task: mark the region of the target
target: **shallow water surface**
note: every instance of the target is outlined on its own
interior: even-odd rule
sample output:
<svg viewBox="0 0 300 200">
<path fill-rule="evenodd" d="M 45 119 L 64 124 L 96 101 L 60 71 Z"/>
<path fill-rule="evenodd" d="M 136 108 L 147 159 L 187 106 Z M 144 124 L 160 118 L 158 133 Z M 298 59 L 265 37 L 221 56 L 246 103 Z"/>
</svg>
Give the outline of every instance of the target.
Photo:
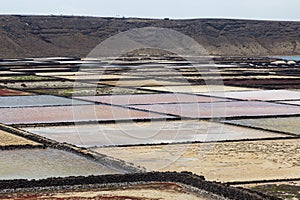
<svg viewBox="0 0 300 200">
<path fill-rule="evenodd" d="M 122 172 L 120 172 L 100 164 L 87 159 L 83 157 L 63 151 L 52 149 L 36 149 L 32 150 L 20 150 L 0 151 L 0 179 L 4 180 L 9 179 L 40 179 L 52 177 L 82 176 L 94 175 L 113 174 L 118 174 Z"/>
<path fill-rule="evenodd" d="M 229 123 L 234 124 L 252 127 L 270 130 L 273 131 L 278 131 L 282 132 L 295 134 L 300 135 L 300 125 L 299 127 L 300 121 L 300 117 L 288 117 L 286 118 L 270 118 L 262 119 L 258 118 L 256 119 L 252 119 L 234 120 L 228 121 Z"/>
<path fill-rule="evenodd" d="M 65 98 L 53 96 L 51 95 L 36 95 L 34 96 L 18 96 L 10 97 L 12 96 L 4 97 L 0 97 L 0 107 L 5 107 L 9 108 L 16 107 L 31 107 L 36 106 L 34 107 L 45 106 L 65 105 L 87 105 L 92 103 L 82 101 Z"/>
<path fill-rule="evenodd" d="M 122 145 L 147 144 L 172 143 L 181 142 L 186 142 L 199 141 L 203 142 L 208 141 L 217 141 L 234 140 L 260 138 L 285 137 L 285 135 L 278 134 L 266 131 L 262 131 L 230 125 L 226 125 L 218 123 L 202 121 L 184 120 L 182 121 L 157 121 L 141 123 L 127 123 L 105 124 L 96 124 L 69 126 L 65 126 L 25 128 L 25 130 L 41 136 L 49 138 L 57 141 L 70 143 L 75 145 L 87 147 L 99 146 Z"/>
</svg>

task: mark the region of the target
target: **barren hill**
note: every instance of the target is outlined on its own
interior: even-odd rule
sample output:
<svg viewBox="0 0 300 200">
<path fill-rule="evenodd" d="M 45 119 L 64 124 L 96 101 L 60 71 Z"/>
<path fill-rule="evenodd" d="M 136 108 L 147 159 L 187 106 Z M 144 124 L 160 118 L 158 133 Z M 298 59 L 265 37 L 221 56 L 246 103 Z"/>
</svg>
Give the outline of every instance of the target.
<svg viewBox="0 0 300 200">
<path fill-rule="evenodd" d="M 84 57 L 99 43 L 109 37 L 120 32 L 135 28 L 154 26 L 173 29 L 181 32 L 193 38 L 205 47 L 210 54 L 215 55 L 257 56 L 268 55 L 300 55 L 300 22 L 257 21 L 251 20 L 202 19 L 186 20 L 170 20 L 123 18 L 106 18 L 84 17 L 58 16 L 0 16 L 0 58 L 34 57 L 51 56 L 77 56 Z"/>
</svg>

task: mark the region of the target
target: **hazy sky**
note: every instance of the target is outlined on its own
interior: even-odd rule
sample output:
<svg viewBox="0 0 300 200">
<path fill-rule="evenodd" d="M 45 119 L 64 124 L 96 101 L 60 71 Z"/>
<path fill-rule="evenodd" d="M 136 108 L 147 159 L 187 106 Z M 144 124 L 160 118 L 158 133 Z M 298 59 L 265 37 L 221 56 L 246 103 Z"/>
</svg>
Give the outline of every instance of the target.
<svg viewBox="0 0 300 200">
<path fill-rule="evenodd" d="M 34 14 L 75 15 L 98 16 L 108 16 L 117 17 L 115 16 L 136 17 L 163 18 L 165 17 L 174 18 L 236 18 L 259 19 L 292 20 L 300 21 L 300 0 L 172 0 L 90 0 L 0 0 L 1 4 L 0 10 L 0 14 Z"/>
</svg>

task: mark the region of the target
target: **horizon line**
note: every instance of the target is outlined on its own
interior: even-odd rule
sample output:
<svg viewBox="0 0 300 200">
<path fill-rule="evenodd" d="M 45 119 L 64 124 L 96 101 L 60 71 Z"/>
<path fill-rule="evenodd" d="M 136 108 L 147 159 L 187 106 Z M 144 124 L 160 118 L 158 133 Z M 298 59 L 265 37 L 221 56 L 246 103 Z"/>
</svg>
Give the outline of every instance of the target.
<svg viewBox="0 0 300 200">
<path fill-rule="evenodd" d="M 242 18 L 236 17 L 216 17 L 212 16 L 202 17 L 192 17 L 174 18 L 166 16 L 164 17 L 156 17 L 136 16 L 120 16 L 122 15 L 110 16 L 91 15 L 87 14 L 51 14 L 39 13 L 41 14 L 35 13 L 4 13 L 0 13 L 0 16 L 45 16 L 52 17 L 50 16 L 57 17 L 83 17 L 100 18 L 104 18 L 125 19 L 134 19 L 155 20 L 166 20 L 164 19 L 173 20 L 199 20 L 204 19 L 211 20 L 209 19 L 229 20 L 235 20 L 256 21 L 269 21 L 290 22 L 300 22 L 300 19 L 279 19 L 259 18 L 246 18 L 240 17 Z"/>
</svg>

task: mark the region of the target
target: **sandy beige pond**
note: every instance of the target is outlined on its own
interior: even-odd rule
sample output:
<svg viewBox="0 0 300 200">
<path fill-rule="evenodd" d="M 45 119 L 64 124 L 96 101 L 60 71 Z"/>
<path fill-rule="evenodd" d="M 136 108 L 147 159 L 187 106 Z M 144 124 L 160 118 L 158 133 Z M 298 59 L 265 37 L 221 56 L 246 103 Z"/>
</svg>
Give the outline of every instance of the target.
<svg viewBox="0 0 300 200">
<path fill-rule="evenodd" d="M 96 148 L 92 150 L 119 158 L 147 168 L 148 170 L 171 171 L 191 171 L 200 175 L 204 175 L 208 180 L 229 181 L 241 181 L 262 180 L 273 179 L 296 178 L 300 178 L 300 152 L 299 139 L 291 140 L 276 140 L 264 141 L 242 142 L 219 143 L 201 144 L 169 145 L 141 146 L 107 148 Z"/>
<path fill-rule="evenodd" d="M 12 134 L 2 130 L 0 130 L 0 146 L 4 146 L 19 145 L 23 146 L 24 145 L 39 145 L 38 143 L 34 142 L 18 136 Z"/>
</svg>

